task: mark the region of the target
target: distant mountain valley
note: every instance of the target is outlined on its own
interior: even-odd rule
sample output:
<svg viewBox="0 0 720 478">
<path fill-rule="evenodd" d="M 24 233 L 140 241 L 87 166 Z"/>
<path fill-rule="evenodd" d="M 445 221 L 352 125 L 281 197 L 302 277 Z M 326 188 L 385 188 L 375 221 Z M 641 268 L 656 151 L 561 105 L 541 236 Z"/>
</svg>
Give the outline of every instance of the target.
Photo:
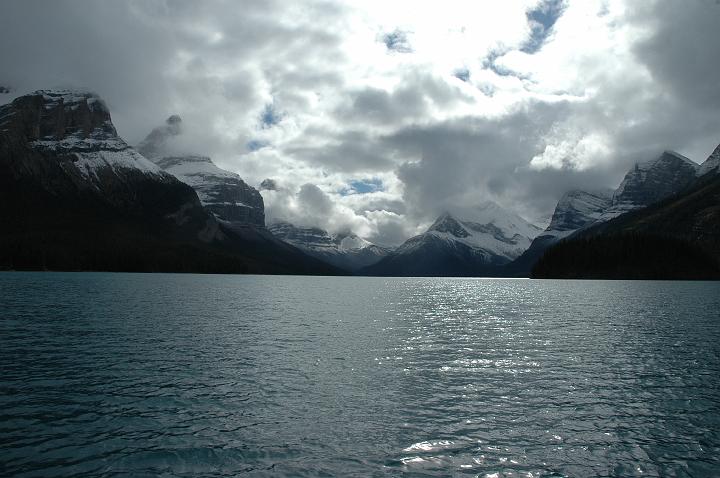
<svg viewBox="0 0 720 478">
<path fill-rule="evenodd" d="M 5 227 L 0 235 L 0 269 L 116 270 L 312 274 L 351 274 L 381 276 L 472 276 L 658 278 L 712 278 L 718 275 L 720 207 L 720 146 L 700 165 L 671 150 L 632 167 L 616 190 L 568 191 L 561 197 L 545 230 L 490 201 L 472 208 L 442 213 L 425 232 L 410 238 L 395 248 L 380 246 L 348 230 L 338 232 L 272 219 L 267 226 L 262 194 L 235 173 L 219 168 L 211 158 L 197 152 L 179 150 L 176 143 L 183 133 L 182 119 L 175 114 L 150 132 L 134 149 L 118 136 L 105 103 L 94 93 L 78 90 L 41 90 L 0 106 L 0 185 L 4 194 L 0 209 Z M 641 251 L 628 258 L 627 250 Z"/>
</svg>

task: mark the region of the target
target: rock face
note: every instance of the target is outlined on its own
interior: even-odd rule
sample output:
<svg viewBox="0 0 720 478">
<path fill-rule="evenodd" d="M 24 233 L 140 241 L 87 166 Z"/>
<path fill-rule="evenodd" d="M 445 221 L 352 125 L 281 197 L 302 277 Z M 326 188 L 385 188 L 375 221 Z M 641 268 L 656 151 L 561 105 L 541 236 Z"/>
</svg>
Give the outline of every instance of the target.
<svg viewBox="0 0 720 478">
<path fill-rule="evenodd" d="M 180 116 L 174 115 L 168 118 L 165 125 L 155 128 L 138 146 L 139 151 L 163 169 L 194 189 L 197 193 L 202 204 L 219 220 L 232 227 L 242 227 L 249 226 L 265 227 L 265 222 L 263 198 L 257 190 L 244 182 L 239 175 L 219 168 L 208 157 L 188 154 L 178 154 L 174 152 L 171 144 L 174 138 L 182 133 L 182 122 Z"/>
<path fill-rule="evenodd" d="M 308 254 L 335 266 L 353 272 L 377 262 L 389 253 L 388 249 L 378 246 L 350 232 L 333 234 L 319 228 L 308 228 L 298 227 L 286 222 L 278 222 L 267 227 L 273 235 L 282 240 L 297 247 Z"/>
<path fill-rule="evenodd" d="M 698 176 L 702 176 L 709 173 L 720 174 L 720 146 L 719 144 L 698 170 Z"/>
<path fill-rule="evenodd" d="M 2 136 L 4 163 L 16 178 L 34 174 L 43 181 L 46 189 L 56 194 L 72 191 L 90 192 L 124 211 L 145 214 L 174 214 L 200 206 L 192 190 L 185 187 L 172 176 L 139 154 L 118 136 L 105 103 L 93 92 L 69 90 L 43 90 L 18 98 L 10 104 L 0 107 L 0 132 Z M 155 184 L 161 184 L 167 197 L 157 197 L 151 193 Z M 138 190 L 148 191 L 142 195 L 137 194 Z"/>
<path fill-rule="evenodd" d="M 194 188 L 198 195 L 202 204 L 220 220 L 230 225 L 250 225 L 264 227 L 265 223 L 263 198 L 257 190 L 248 185 L 236 174 L 217 167 L 208 157 L 187 155 L 188 156 L 168 156 L 156 160 L 156 164 L 186 184 Z"/>
<path fill-rule="evenodd" d="M 195 190 L 141 155 L 118 136 L 105 103 L 95 93 L 73 90 L 43 90 L 16 99 L 0 109 L 0 268 L 24 269 L 217 272 L 314 273 L 334 274 L 336 270 L 265 234 L 238 234 L 218 220 L 203 207 Z"/>
<path fill-rule="evenodd" d="M 701 168 L 696 163 L 677 153 L 665 150 L 658 158 L 635 165 L 625 176 L 618 188 L 609 197 L 607 192 L 590 193 L 581 191 L 572 191 L 563 196 L 556 207 L 551 223 L 545 231 L 536 238 L 526 252 L 506 268 L 507 275 L 516 276 L 527 276 L 535 263 L 549 247 L 561 240 L 573 236 L 591 226 L 611 220 L 628 212 L 643 208 L 681 192 L 694 184 Z"/>
<path fill-rule="evenodd" d="M 598 220 L 606 209 L 609 208 L 612 202 L 612 191 L 611 189 L 594 192 L 587 192 L 579 190 L 570 191 L 563 196 L 558 203 L 553 214 L 550 224 L 541 236 L 549 235 L 557 238 L 561 238 Z"/>
<path fill-rule="evenodd" d="M 533 265 L 542 255 L 547 248 L 572 234 L 597 222 L 610 207 L 612 203 L 612 197 L 613 191 L 608 189 L 591 193 L 579 190 L 573 190 L 563 195 L 556 207 L 550 223 L 546 229 L 534 239 L 529 248 L 508 267 L 508 275 L 524 275 L 528 274 Z"/>
<path fill-rule="evenodd" d="M 534 266 L 531 276 L 541 278 L 645 279 L 696 280 L 720 279 L 720 175 L 709 174 L 701 177 L 690 187 L 675 196 L 649 206 L 622 215 L 609 221 L 597 223 L 552 247 Z"/>
<path fill-rule="evenodd" d="M 613 195 L 611 207 L 603 215 L 602 220 L 608 220 L 626 212 L 646 206 L 678 193 L 692 184 L 696 177 L 699 167 L 696 163 L 677 153 L 670 151 L 666 151 L 656 159 L 637 164 L 629 171 Z"/>
<path fill-rule="evenodd" d="M 363 269 L 362 273 L 369 275 L 430 276 L 462 276 L 501 275 L 502 267 L 521 255 L 529 246 L 534 237 L 540 232 L 539 228 L 494 203 L 489 202 L 477 208 L 472 214 L 472 218 L 461 219 L 450 213 L 442 214 L 425 233 L 409 239 L 377 264 Z"/>
</svg>

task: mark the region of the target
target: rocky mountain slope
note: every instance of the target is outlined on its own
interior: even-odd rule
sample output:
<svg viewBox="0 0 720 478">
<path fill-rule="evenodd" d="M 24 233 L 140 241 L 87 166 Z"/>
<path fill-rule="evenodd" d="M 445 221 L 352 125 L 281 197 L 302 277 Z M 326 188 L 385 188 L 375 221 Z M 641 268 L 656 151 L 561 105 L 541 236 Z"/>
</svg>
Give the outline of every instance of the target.
<svg viewBox="0 0 720 478">
<path fill-rule="evenodd" d="M 389 249 L 376 245 L 350 232 L 333 234 L 319 228 L 308 228 L 298 227 L 286 222 L 279 222 L 268 226 L 269 231 L 278 238 L 295 246 L 310 255 L 342 269 L 353 272 L 378 262 L 389 253 Z"/>
<path fill-rule="evenodd" d="M 550 223 L 547 228 L 534 239 L 528 249 L 510 264 L 506 268 L 508 275 L 527 275 L 535 263 L 542 255 L 547 248 L 577 231 L 593 224 L 599 220 L 603 214 L 612 205 L 612 190 L 589 192 L 575 190 L 567 193 L 561 198 L 556 207 Z"/>
<path fill-rule="evenodd" d="M 541 278 L 661 279 L 720 279 L 720 175 L 709 174 L 702 177 L 691 188 L 648 207 L 633 211 L 580 232 L 575 236 L 550 248 L 532 269 L 532 277 Z"/>
<path fill-rule="evenodd" d="M 650 205 L 675 194 L 685 189 L 693 183 L 700 167 L 696 163 L 678 153 L 671 151 L 665 151 L 659 157 L 652 160 L 636 164 L 625 176 L 623 180 L 614 193 L 611 206 L 601 217 L 601 221 L 609 220 L 626 212 Z"/>
<path fill-rule="evenodd" d="M 263 198 L 256 189 L 246 184 L 238 174 L 218 168 L 209 157 L 178 152 L 172 143 L 175 138 L 182 134 L 182 120 L 178 115 L 168 117 L 165 125 L 156 128 L 137 146 L 140 153 L 153 161 L 164 170 L 195 189 L 203 205 L 214 214 L 216 218 L 231 227 L 255 226 L 264 227 L 265 223 Z"/>
<path fill-rule="evenodd" d="M 528 248 L 532 240 L 541 230 L 518 216 L 503 209 L 495 203 L 488 202 L 475 209 L 469 217 L 461 218 L 449 213 L 442 214 L 425 233 L 409 239 L 386 257 L 377 263 L 362 270 L 362 274 L 385 276 L 389 275 L 408 276 L 466 276 L 501 275 L 502 267 L 518 257 Z"/>
<path fill-rule="evenodd" d="M 665 151 L 655 159 L 637 164 L 627 173 L 618 188 L 610 195 L 606 192 L 594 192 L 572 191 L 563 196 L 556 207 L 551 223 L 546 230 L 535 239 L 527 251 L 506 268 L 507 276 L 527 276 L 534 265 L 547 249 L 558 242 L 594 225 L 608 221 L 631 211 L 643 208 L 685 190 L 693 184 L 701 168 L 698 164 L 679 154 L 671 151 Z"/>
<path fill-rule="evenodd" d="M 698 170 L 698 176 L 703 176 L 710 173 L 720 174 L 720 145 L 718 145 L 708 158 L 703 162 Z"/>
<path fill-rule="evenodd" d="M 717 168 L 720 150 L 719 146 L 702 165 L 694 168 L 697 177 L 682 190 L 648 206 L 636 209 L 604 222 L 598 222 L 554 246 L 537 262 L 532 272 L 534 277 L 685 279 L 720 279 L 720 175 Z"/>
<path fill-rule="evenodd" d="M 0 224 L 0 268 L 26 269 L 177 271 L 230 272 L 334 273 L 335 269 L 326 266 L 288 245 L 271 243 L 256 237 L 241 237 L 220 222 L 202 206 L 194 190 L 138 153 L 117 135 L 106 104 L 95 93 L 73 90 L 44 90 L 20 97 L 0 108 Z"/>
</svg>

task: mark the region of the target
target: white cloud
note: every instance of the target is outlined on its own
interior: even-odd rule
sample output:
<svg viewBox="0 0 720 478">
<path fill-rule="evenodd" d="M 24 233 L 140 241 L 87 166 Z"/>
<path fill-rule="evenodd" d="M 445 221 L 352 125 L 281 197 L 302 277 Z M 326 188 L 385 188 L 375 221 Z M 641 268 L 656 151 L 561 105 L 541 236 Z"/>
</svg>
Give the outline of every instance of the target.
<svg viewBox="0 0 720 478">
<path fill-rule="evenodd" d="M 439 210 L 453 203 L 464 206 L 489 197 L 531 218 L 547 216 L 565 187 L 614 186 L 632 162 L 671 147 L 700 160 L 720 139 L 717 48 L 720 44 L 720 6 L 709 1 L 553 0 L 447 0 L 443 2 L 314 0 L 298 3 L 268 0 L 161 1 L 59 0 L 41 3 L 7 0 L 0 18 L 0 85 L 15 87 L 17 92 L 58 85 L 91 87 L 108 100 L 118 131 L 135 143 L 172 113 L 181 114 L 184 126 L 183 147 L 210 156 L 222 167 L 238 172 L 253 186 L 270 177 L 282 187 L 277 191 L 263 191 L 270 219 L 283 218 L 336 230 L 348 227 L 384 243 L 396 243 L 426 225 Z M 354 180 L 377 177 L 384 185 L 380 191 L 350 195 L 341 192 Z M 537 26 L 526 13 L 552 6 L 562 14 L 553 25 Z M 403 32 L 407 48 L 391 51 L 382 38 L 394 32 Z M 276 114 L 270 124 L 262 119 L 269 106 Z M 527 49 L 541 31 L 543 43 Z"/>
</svg>

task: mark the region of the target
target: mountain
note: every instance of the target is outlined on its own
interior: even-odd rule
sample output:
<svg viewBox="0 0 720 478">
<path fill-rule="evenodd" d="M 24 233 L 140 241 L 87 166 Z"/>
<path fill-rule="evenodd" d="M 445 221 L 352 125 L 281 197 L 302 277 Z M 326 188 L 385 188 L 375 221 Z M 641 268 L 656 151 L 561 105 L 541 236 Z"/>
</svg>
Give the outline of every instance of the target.
<svg viewBox="0 0 720 478">
<path fill-rule="evenodd" d="M 643 208 L 636 209 L 604 222 L 599 222 L 548 249 L 532 270 L 532 277 L 547 278 L 665 279 L 720 279 L 720 174 L 710 174 L 716 170 L 711 165 L 719 160 L 717 148 L 696 172 L 700 175 L 679 192 Z"/>
<path fill-rule="evenodd" d="M 242 227 L 249 226 L 265 227 L 264 205 L 262 196 L 256 189 L 246 184 L 238 174 L 221 169 L 216 166 L 209 157 L 185 153 L 179 154 L 172 143 L 174 138 L 182 134 L 182 119 L 177 115 L 172 115 L 166 121 L 165 125 L 156 128 L 137 146 L 140 153 L 153 161 L 164 170 L 195 189 L 203 205 L 219 220 L 231 227 Z"/>
<path fill-rule="evenodd" d="M 612 190 L 597 191 L 592 193 L 579 190 L 573 190 L 563 195 L 555 209 L 550 223 L 547 228 L 534 239 L 529 248 L 510 264 L 506 267 L 507 275 L 514 276 L 526 276 L 536 262 L 542 255 L 547 248 L 577 231 L 596 223 L 610 207 L 612 203 Z"/>
<path fill-rule="evenodd" d="M 489 202 L 475 209 L 469 218 L 461 218 L 449 213 L 442 214 L 425 233 L 411 238 L 379 262 L 360 271 L 366 275 L 391 276 L 476 276 L 501 274 L 501 268 L 522 254 L 529 246 L 533 239 L 541 230 L 518 216 L 503 209 L 495 203 Z"/>
<path fill-rule="evenodd" d="M 389 253 L 388 249 L 376 245 L 350 232 L 335 234 L 330 234 L 326 231 L 319 228 L 308 228 L 298 227 L 286 222 L 279 222 L 268 226 L 269 231 L 278 238 L 297 247 L 308 254 L 335 266 L 353 272 L 378 262 Z"/>
<path fill-rule="evenodd" d="M 702 176 L 706 174 L 711 173 L 720 174 L 720 145 L 718 145 L 708 158 L 702 164 L 698 170 L 698 176 Z"/>
<path fill-rule="evenodd" d="M 532 270 L 532 277 L 541 278 L 658 279 L 720 279 L 720 175 L 709 175 L 700 178 L 694 186 L 682 193 L 645 208 L 630 212 L 604 223 L 598 224 L 549 249 Z"/>
<path fill-rule="evenodd" d="M 636 164 L 625 176 L 623 180 L 613 195 L 611 207 L 599 218 L 602 221 L 611 219 L 629 211 L 650 205 L 684 190 L 694 182 L 700 167 L 694 162 L 678 153 L 671 151 L 665 151 L 659 157 L 652 160 Z"/>
<path fill-rule="evenodd" d="M 621 215 L 650 205 L 685 190 L 694 183 L 701 167 L 694 162 L 674 151 L 666 151 L 654 159 L 636 164 L 625 176 L 622 182 L 610 197 L 606 191 L 596 192 L 571 191 L 563 196 L 556 207 L 551 223 L 546 230 L 535 239 L 527 251 L 506 268 L 506 274 L 510 276 L 527 276 L 535 263 L 549 247 L 595 224 L 606 222 Z"/>
<path fill-rule="evenodd" d="M 269 242 L 256 235 L 241 236 L 225 226 L 203 207 L 194 190 L 141 155 L 118 136 L 105 103 L 95 93 L 79 90 L 42 90 L 18 98 L 0 108 L 0 224 L 0 268 L 23 269 L 301 273 L 334 273 L 338 271 L 279 241 Z"/>
</svg>

